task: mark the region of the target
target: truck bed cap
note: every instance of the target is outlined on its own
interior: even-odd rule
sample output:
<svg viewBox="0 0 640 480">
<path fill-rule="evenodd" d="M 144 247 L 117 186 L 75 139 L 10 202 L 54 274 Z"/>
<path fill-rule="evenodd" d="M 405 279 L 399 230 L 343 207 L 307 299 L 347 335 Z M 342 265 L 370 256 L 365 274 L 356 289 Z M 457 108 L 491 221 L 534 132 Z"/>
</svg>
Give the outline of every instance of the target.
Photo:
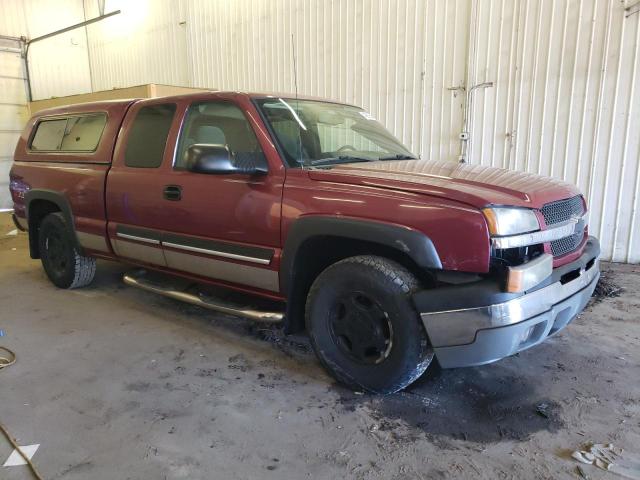
<svg viewBox="0 0 640 480">
<path fill-rule="evenodd" d="M 80 103 L 49 108 L 38 111 L 32 116 L 37 117 L 60 115 L 75 113 L 106 110 L 120 105 L 125 107 L 136 101 L 141 100 L 136 98 L 135 98 L 133 99 L 105 100 L 101 101 Z"/>
</svg>

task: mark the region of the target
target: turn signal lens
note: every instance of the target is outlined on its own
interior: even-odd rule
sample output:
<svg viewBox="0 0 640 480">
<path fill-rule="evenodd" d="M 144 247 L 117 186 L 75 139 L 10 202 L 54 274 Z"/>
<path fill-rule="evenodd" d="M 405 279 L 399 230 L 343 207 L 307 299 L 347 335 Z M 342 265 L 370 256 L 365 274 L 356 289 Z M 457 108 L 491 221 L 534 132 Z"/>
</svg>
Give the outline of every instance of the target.
<svg viewBox="0 0 640 480">
<path fill-rule="evenodd" d="M 524 283 L 525 274 L 521 271 L 509 271 L 507 275 L 506 292 L 512 293 L 521 292 L 526 290 Z"/>
<path fill-rule="evenodd" d="M 542 254 L 533 260 L 521 265 L 508 268 L 505 290 L 510 293 L 523 292 L 537 285 L 550 276 L 553 269 L 553 256 L 549 254 Z"/>
<path fill-rule="evenodd" d="M 497 235 L 498 229 L 498 222 L 494 210 L 490 208 L 487 208 L 482 211 L 486 219 L 489 231 L 491 235 Z"/>
</svg>

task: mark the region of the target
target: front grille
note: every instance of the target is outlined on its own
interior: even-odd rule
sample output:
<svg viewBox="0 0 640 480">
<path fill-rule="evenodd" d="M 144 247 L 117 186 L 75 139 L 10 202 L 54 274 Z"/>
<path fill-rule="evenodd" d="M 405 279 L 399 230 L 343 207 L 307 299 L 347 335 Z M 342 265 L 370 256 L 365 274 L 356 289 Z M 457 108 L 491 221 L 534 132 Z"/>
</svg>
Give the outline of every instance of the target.
<svg viewBox="0 0 640 480">
<path fill-rule="evenodd" d="M 585 212 L 582 196 L 578 195 L 570 198 L 549 203 L 544 205 L 541 210 L 547 226 L 549 226 L 569 220 L 573 217 L 581 217 Z M 555 241 L 550 242 L 551 251 L 554 257 L 561 256 L 573 251 L 580 245 L 584 236 L 584 231 L 581 231 Z"/>
<path fill-rule="evenodd" d="M 582 216 L 584 213 L 584 207 L 581 195 L 578 195 L 571 198 L 557 201 L 545 204 L 542 208 L 541 211 L 547 225 L 551 225 L 569 220 L 574 216 Z"/>
<path fill-rule="evenodd" d="M 580 244 L 584 236 L 584 232 L 582 231 L 569 236 L 560 239 L 555 241 L 550 242 L 551 252 L 554 257 L 558 257 L 575 250 Z"/>
</svg>

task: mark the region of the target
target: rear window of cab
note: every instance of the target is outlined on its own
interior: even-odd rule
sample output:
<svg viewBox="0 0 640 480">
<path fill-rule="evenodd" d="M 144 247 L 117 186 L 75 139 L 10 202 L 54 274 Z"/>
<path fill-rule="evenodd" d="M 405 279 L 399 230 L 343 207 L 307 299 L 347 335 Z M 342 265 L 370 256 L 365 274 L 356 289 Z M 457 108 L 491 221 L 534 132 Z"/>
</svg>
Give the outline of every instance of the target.
<svg viewBox="0 0 640 480">
<path fill-rule="evenodd" d="M 43 118 L 37 122 L 29 145 L 30 151 L 45 152 L 93 152 L 97 149 L 107 121 L 107 115 L 103 113 L 89 113 L 85 114 L 58 116 L 51 118 Z"/>
</svg>

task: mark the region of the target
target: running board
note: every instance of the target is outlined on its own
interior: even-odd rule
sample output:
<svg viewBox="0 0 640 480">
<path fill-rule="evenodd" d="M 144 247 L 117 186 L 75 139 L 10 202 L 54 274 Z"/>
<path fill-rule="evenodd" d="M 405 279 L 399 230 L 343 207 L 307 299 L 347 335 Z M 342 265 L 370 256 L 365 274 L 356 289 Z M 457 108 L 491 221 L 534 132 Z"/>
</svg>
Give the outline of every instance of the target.
<svg viewBox="0 0 640 480">
<path fill-rule="evenodd" d="M 283 322 L 284 312 L 272 311 L 266 311 L 245 307 L 241 307 L 210 297 L 200 294 L 198 295 L 179 290 L 170 286 L 164 286 L 146 279 L 142 275 L 124 274 L 123 279 L 125 284 L 147 291 L 159 294 L 169 298 L 206 308 L 212 310 L 227 314 L 246 318 L 255 321 L 269 323 Z"/>
</svg>

